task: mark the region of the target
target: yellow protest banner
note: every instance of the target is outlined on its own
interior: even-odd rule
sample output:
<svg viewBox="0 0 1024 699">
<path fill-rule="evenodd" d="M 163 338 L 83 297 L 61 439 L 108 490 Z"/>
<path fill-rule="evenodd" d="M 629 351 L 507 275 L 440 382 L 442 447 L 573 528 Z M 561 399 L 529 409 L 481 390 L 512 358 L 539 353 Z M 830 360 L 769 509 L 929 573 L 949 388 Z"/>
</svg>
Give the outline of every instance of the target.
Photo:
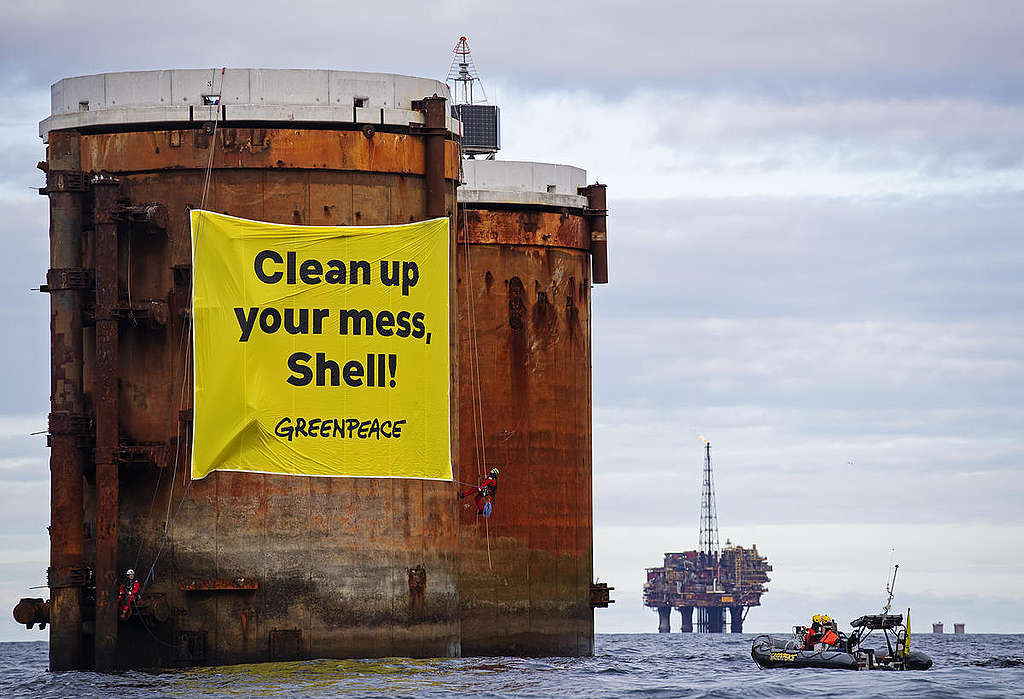
<svg viewBox="0 0 1024 699">
<path fill-rule="evenodd" d="M 387 477 L 451 479 L 449 388 L 449 230 L 447 217 L 405 225 L 370 227 L 333 227 L 268 224 L 195 209 L 192 213 L 194 394 L 192 479 L 201 479 L 215 470 L 318 476 Z"/>
</svg>

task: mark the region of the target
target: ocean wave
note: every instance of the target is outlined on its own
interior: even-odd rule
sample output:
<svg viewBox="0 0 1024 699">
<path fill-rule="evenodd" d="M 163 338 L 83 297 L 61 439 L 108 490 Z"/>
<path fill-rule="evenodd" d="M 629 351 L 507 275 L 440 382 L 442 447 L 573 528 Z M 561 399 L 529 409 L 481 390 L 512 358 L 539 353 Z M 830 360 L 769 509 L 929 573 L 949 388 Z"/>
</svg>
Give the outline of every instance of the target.
<svg viewBox="0 0 1024 699">
<path fill-rule="evenodd" d="M 0 643 L 0 696 L 66 697 L 71 696 L 117 696 L 132 699 L 203 696 L 226 697 L 270 696 L 299 697 L 444 697 L 470 694 L 476 697 L 676 697 L 681 695 L 710 699 L 838 696 L 881 697 L 1024 696 L 1024 660 L 1019 655 L 1024 636 L 972 636 L 967 639 L 916 637 L 915 646 L 936 660 L 931 671 L 902 673 L 795 670 L 759 670 L 750 657 L 750 635 L 670 634 L 598 635 L 594 658 L 491 658 L 324 660 L 144 672 L 134 671 L 116 675 L 47 672 L 47 643 Z"/>
</svg>

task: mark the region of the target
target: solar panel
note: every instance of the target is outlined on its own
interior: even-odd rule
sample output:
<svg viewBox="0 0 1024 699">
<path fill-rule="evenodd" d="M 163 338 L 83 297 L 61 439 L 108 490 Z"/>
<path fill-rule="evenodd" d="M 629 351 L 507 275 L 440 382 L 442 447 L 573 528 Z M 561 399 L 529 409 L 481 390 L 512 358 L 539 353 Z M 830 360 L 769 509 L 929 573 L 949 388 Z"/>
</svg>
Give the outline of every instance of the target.
<svg viewBox="0 0 1024 699">
<path fill-rule="evenodd" d="M 453 110 L 463 123 L 463 151 L 471 154 L 492 153 L 500 149 L 500 108 L 494 105 L 471 104 L 453 105 Z"/>
</svg>

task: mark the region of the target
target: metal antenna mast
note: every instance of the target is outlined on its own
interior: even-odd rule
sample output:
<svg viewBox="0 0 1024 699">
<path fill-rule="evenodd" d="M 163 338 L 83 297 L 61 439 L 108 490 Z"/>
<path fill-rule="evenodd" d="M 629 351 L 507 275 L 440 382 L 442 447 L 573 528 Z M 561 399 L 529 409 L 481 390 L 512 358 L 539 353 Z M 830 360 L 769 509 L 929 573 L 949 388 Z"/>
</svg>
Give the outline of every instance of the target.
<svg viewBox="0 0 1024 699">
<path fill-rule="evenodd" d="M 453 97 L 454 104 L 464 104 L 487 103 L 487 98 L 479 74 L 475 66 L 466 36 L 461 36 L 453 50 L 453 59 L 445 82 L 454 82 Z M 478 84 L 482 98 L 478 103 L 474 99 L 474 83 Z"/>
<path fill-rule="evenodd" d="M 708 561 L 715 560 L 720 552 L 719 537 L 711 458 L 711 443 L 702 437 L 705 444 L 704 474 L 701 507 L 701 516 L 699 546 L 699 551 L 706 556 Z"/>
</svg>

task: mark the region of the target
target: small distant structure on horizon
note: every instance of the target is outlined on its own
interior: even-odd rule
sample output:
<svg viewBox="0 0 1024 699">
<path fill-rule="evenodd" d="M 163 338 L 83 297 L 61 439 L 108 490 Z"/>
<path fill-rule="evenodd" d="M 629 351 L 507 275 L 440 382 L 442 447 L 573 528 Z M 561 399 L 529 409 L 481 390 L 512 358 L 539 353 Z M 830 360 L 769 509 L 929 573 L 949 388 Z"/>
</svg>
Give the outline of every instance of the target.
<svg viewBox="0 0 1024 699">
<path fill-rule="evenodd" d="M 965 623 L 954 623 L 954 633 L 960 635 L 965 634 Z"/>
<path fill-rule="evenodd" d="M 944 634 L 944 626 L 942 622 L 932 623 L 932 634 Z"/>
</svg>

